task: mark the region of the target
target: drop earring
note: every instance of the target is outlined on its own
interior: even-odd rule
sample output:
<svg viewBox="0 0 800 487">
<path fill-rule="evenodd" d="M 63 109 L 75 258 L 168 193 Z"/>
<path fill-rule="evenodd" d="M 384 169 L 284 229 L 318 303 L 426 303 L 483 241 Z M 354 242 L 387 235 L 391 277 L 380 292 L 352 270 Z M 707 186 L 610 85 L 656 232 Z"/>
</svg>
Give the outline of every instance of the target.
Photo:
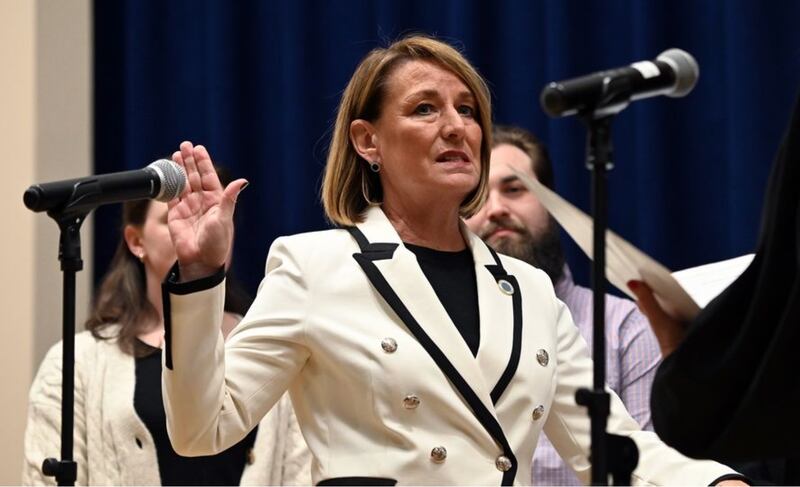
<svg viewBox="0 0 800 487">
<path fill-rule="evenodd" d="M 369 195 L 371 193 L 370 188 L 370 184 L 368 181 L 369 176 L 367 172 L 361 171 L 361 186 L 362 196 L 369 206 L 379 206 L 381 203 L 372 200 Z"/>
</svg>

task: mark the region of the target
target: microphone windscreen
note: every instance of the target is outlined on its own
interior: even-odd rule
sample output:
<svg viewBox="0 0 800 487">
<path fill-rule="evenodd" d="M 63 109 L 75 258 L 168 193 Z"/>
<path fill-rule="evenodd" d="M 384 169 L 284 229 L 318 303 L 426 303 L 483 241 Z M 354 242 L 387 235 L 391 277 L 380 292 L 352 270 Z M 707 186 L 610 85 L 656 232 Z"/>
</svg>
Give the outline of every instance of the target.
<svg viewBox="0 0 800 487">
<path fill-rule="evenodd" d="M 675 74 L 675 85 L 673 90 L 664 94 L 670 97 L 683 97 L 692 91 L 699 77 L 699 67 L 693 56 L 687 52 L 676 48 L 672 48 L 661 53 L 656 60 L 667 63 L 672 67 Z"/>
<path fill-rule="evenodd" d="M 159 176 L 161 185 L 159 193 L 154 199 L 164 202 L 170 201 L 180 195 L 186 185 L 187 176 L 183 168 L 173 161 L 166 159 L 160 159 L 150 164 L 148 167 L 153 169 Z"/>
</svg>

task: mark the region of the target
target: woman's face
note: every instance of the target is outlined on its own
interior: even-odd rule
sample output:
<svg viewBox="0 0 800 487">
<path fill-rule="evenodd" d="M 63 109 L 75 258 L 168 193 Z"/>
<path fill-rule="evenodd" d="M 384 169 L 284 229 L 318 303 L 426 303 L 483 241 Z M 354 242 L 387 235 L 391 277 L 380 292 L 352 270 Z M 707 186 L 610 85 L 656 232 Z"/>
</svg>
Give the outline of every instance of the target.
<svg viewBox="0 0 800 487">
<path fill-rule="evenodd" d="M 415 60 L 399 65 L 389 77 L 379 119 L 374 122 L 374 134 L 372 138 L 377 158 L 381 165 L 380 177 L 385 201 L 418 202 L 427 203 L 445 198 L 459 203 L 478 186 L 480 175 L 482 130 L 477 120 L 477 106 L 473 94 L 460 78 L 450 71 L 432 62 Z"/>
<path fill-rule="evenodd" d="M 168 207 L 166 203 L 154 201 L 150 204 L 144 223 L 140 229 L 139 238 L 139 250 L 142 254 L 146 272 L 160 281 L 164 279 L 177 258 L 167 224 L 167 213 Z M 136 256 L 136 250 L 132 250 Z"/>
</svg>

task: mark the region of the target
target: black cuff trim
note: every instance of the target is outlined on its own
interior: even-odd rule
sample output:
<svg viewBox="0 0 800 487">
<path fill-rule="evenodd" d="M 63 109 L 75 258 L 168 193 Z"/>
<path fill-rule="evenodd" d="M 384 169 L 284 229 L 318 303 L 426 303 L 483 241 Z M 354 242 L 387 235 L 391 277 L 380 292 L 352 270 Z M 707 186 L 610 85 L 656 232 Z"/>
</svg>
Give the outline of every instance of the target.
<svg viewBox="0 0 800 487">
<path fill-rule="evenodd" d="M 164 327 L 164 343 L 165 365 L 169 370 L 173 370 L 173 364 L 171 350 L 171 305 L 170 294 L 177 295 L 185 295 L 213 288 L 221 283 L 225 277 L 225 270 L 223 265 L 215 274 L 204 278 L 182 283 L 179 282 L 179 266 L 177 261 L 172 267 L 165 280 L 162 284 L 162 307 Z"/>
<path fill-rule="evenodd" d="M 717 478 L 713 482 L 708 485 L 711 487 L 715 486 L 723 481 L 730 480 L 739 480 L 744 482 L 750 485 L 754 485 L 753 480 L 741 474 L 735 473 L 731 474 L 727 474 Z"/>
<path fill-rule="evenodd" d="M 397 480 L 389 478 L 373 477 L 338 477 L 334 478 L 330 478 L 321 481 L 316 485 L 321 486 L 393 486 L 397 484 Z"/>
<path fill-rule="evenodd" d="M 180 282 L 179 267 L 177 262 L 171 269 L 162 285 L 170 294 L 179 295 L 185 295 L 210 289 L 220 284 L 225 278 L 225 270 L 223 265 L 212 275 L 202 278 L 186 282 Z"/>
</svg>

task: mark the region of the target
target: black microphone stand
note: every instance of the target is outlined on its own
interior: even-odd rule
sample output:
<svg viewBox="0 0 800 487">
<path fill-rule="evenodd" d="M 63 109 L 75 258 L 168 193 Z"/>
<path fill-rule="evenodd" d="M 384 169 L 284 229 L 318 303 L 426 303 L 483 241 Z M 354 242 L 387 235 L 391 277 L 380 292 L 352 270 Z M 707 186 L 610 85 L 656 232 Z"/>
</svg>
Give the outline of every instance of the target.
<svg viewBox="0 0 800 487">
<path fill-rule="evenodd" d="M 92 208 L 72 208 L 68 207 L 50 210 L 47 214 L 56 221 L 60 229 L 59 250 L 60 267 L 63 273 L 62 319 L 63 323 L 62 358 L 61 440 L 61 460 L 50 458 L 43 460 L 42 471 L 46 476 L 54 476 L 60 486 L 74 486 L 77 476 L 77 464 L 73 459 L 74 395 L 75 309 L 75 292 L 76 272 L 82 270 L 83 264 L 81 257 L 80 228 L 86 217 Z"/>
<path fill-rule="evenodd" d="M 630 485 L 631 474 L 638 463 L 638 449 L 631 438 L 606 433 L 607 421 L 610 410 L 610 396 L 605 389 L 606 378 L 605 357 L 605 299 L 606 289 L 605 266 L 605 238 L 607 226 L 607 172 L 613 168 L 611 128 L 612 118 L 629 104 L 629 92 L 624 83 L 615 85 L 608 77 L 604 85 L 604 95 L 596 105 L 581 110 L 577 116 L 587 128 L 587 147 L 586 166 L 592 173 L 593 262 L 591 276 L 593 295 L 593 355 L 594 369 L 592 389 L 582 388 L 576 392 L 576 403 L 588 408 L 591 421 L 591 485 L 607 485 L 609 472 L 613 478 L 613 485 Z"/>
<path fill-rule="evenodd" d="M 53 182 L 29 187 L 23 195 L 23 201 L 27 208 L 36 212 L 49 208 L 47 214 L 56 221 L 61 232 L 59 242 L 59 258 L 63 275 L 63 301 L 62 314 L 63 326 L 62 359 L 61 459 L 46 458 L 42 465 L 43 475 L 55 477 L 59 485 L 74 485 L 77 477 L 77 464 L 73 460 L 75 321 L 75 274 L 84 267 L 81 257 L 80 228 L 86 217 L 91 211 L 101 204 L 164 196 L 159 192 L 166 185 L 171 198 L 180 193 L 185 183 L 185 173 L 179 168 L 164 172 L 160 163 L 175 165 L 169 161 L 159 160 L 144 169 L 151 171 L 149 175 L 142 171 L 136 172 L 115 173 L 103 176 Z M 158 184 L 152 177 L 159 173 Z M 104 189 L 111 193 L 103 198 Z M 138 187 L 143 182 L 143 188 Z"/>
</svg>

